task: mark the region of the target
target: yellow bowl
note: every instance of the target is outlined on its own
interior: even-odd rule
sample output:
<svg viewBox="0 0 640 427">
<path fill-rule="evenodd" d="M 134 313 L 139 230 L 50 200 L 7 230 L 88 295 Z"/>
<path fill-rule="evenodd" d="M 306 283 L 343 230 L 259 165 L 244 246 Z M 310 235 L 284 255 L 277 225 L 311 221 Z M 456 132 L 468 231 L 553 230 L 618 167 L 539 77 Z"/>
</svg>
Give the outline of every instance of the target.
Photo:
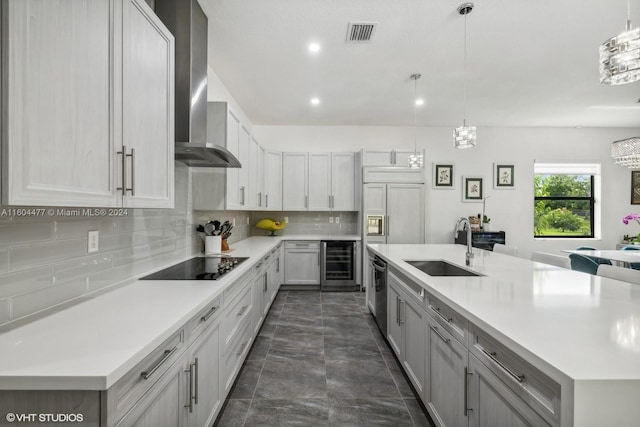
<svg viewBox="0 0 640 427">
<path fill-rule="evenodd" d="M 264 218 L 266 219 L 261 219 L 256 225 L 256 227 L 269 231 L 273 231 L 272 232 L 284 229 L 286 227 L 286 223 L 284 222 L 279 222 L 272 219 Z"/>
</svg>

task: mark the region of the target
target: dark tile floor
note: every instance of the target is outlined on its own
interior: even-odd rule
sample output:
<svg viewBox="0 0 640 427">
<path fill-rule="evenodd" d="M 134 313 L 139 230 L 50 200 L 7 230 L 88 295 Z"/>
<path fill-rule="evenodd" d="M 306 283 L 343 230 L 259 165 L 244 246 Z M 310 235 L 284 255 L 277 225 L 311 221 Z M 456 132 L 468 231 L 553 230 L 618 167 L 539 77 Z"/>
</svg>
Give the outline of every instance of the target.
<svg viewBox="0 0 640 427">
<path fill-rule="evenodd" d="M 280 291 L 216 422 L 215 426 L 395 426 L 432 426 L 365 305 L 364 293 L 356 292 Z"/>
</svg>

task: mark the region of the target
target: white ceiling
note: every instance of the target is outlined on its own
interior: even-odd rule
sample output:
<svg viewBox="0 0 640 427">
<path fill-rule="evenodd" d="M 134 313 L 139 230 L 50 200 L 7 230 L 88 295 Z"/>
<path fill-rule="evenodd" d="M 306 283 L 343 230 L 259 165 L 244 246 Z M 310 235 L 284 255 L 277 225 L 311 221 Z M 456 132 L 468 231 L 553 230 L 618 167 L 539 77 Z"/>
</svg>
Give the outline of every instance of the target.
<svg viewBox="0 0 640 427">
<path fill-rule="evenodd" d="M 456 10 L 463 0 L 199 0 L 209 18 L 209 63 L 255 125 L 413 125 L 413 82 L 408 76 L 421 72 L 417 93 L 427 101 L 417 112 L 418 126 L 460 126 L 463 118 L 463 63 L 464 19 Z M 468 16 L 467 123 L 478 126 L 640 127 L 640 82 L 617 86 L 599 84 L 598 47 L 602 42 L 625 29 L 627 0 L 476 0 L 473 12 Z M 371 21 L 379 24 L 370 44 L 346 44 L 348 21 Z M 640 24 L 640 0 L 632 0 L 632 21 L 634 28 Z M 319 54 L 310 56 L 307 47 L 312 40 L 323 46 Z M 320 106 L 310 106 L 312 95 L 321 98 Z"/>
</svg>

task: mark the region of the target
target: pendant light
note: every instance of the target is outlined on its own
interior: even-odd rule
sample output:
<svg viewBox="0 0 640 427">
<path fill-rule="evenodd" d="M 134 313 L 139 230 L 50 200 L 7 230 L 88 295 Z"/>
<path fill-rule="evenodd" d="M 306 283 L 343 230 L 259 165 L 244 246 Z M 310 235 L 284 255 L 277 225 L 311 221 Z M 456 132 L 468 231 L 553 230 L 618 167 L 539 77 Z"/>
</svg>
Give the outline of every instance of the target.
<svg viewBox="0 0 640 427">
<path fill-rule="evenodd" d="M 460 127 L 456 128 L 453 135 L 455 148 L 462 149 L 473 147 L 477 145 L 476 134 L 476 126 L 467 126 L 466 121 L 466 80 L 467 58 L 467 33 L 466 16 L 473 10 L 474 4 L 472 3 L 464 3 L 457 8 L 458 13 L 465 16 L 464 29 L 465 27 L 464 36 L 464 80 L 463 78 L 464 96 L 463 125 Z"/>
<path fill-rule="evenodd" d="M 600 54 L 600 82 L 605 84 L 616 85 L 634 82 L 640 80 L 640 27 L 631 30 L 631 11 L 630 0 L 627 0 L 628 12 L 626 24 L 626 31 L 611 38 L 601 45 L 599 50 Z"/>
<path fill-rule="evenodd" d="M 423 167 L 423 155 L 417 151 L 417 79 L 421 78 L 421 74 L 415 73 L 409 77 L 414 80 L 414 151 L 408 158 L 409 164 L 409 168 L 415 169 Z"/>
<path fill-rule="evenodd" d="M 640 169 L 640 137 L 632 137 L 623 140 L 613 141 L 611 148 L 611 153 L 612 157 L 617 164 L 633 169 Z"/>
</svg>

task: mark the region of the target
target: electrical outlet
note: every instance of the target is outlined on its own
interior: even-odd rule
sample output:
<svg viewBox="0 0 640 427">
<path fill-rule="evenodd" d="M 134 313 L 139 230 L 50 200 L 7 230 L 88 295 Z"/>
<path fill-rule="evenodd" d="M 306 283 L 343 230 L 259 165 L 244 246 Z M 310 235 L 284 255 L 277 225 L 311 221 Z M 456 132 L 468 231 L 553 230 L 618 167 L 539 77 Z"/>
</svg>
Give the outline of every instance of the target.
<svg viewBox="0 0 640 427">
<path fill-rule="evenodd" d="M 248 216 L 246 219 L 246 224 L 249 225 L 250 223 L 250 219 Z"/>
<path fill-rule="evenodd" d="M 332 224 L 333 222 L 333 217 L 331 216 L 329 216 L 329 223 Z"/>
<path fill-rule="evenodd" d="M 234 218 L 232 218 L 232 224 L 235 228 L 236 223 L 236 219 Z"/>
<path fill-rule="evenodd" d="M 338 224 L 340 223 L 340 218 L 341 217 L 337 216 L 335 218 L 335 223 Z"/>
<path fill-rule="evenodd" d="M 99 232 L 100 231 L 97 230 L 93 231 L 89 231 L 88 234 L 88 253 L 97 252 L 99 249 Z"/>
<path fill-rule="evenodd" d="M 284 218 L 284 222 L 287 223 L 289 222 L 289 220 L 288 216 L 285 216 Z"/>
</svg>

